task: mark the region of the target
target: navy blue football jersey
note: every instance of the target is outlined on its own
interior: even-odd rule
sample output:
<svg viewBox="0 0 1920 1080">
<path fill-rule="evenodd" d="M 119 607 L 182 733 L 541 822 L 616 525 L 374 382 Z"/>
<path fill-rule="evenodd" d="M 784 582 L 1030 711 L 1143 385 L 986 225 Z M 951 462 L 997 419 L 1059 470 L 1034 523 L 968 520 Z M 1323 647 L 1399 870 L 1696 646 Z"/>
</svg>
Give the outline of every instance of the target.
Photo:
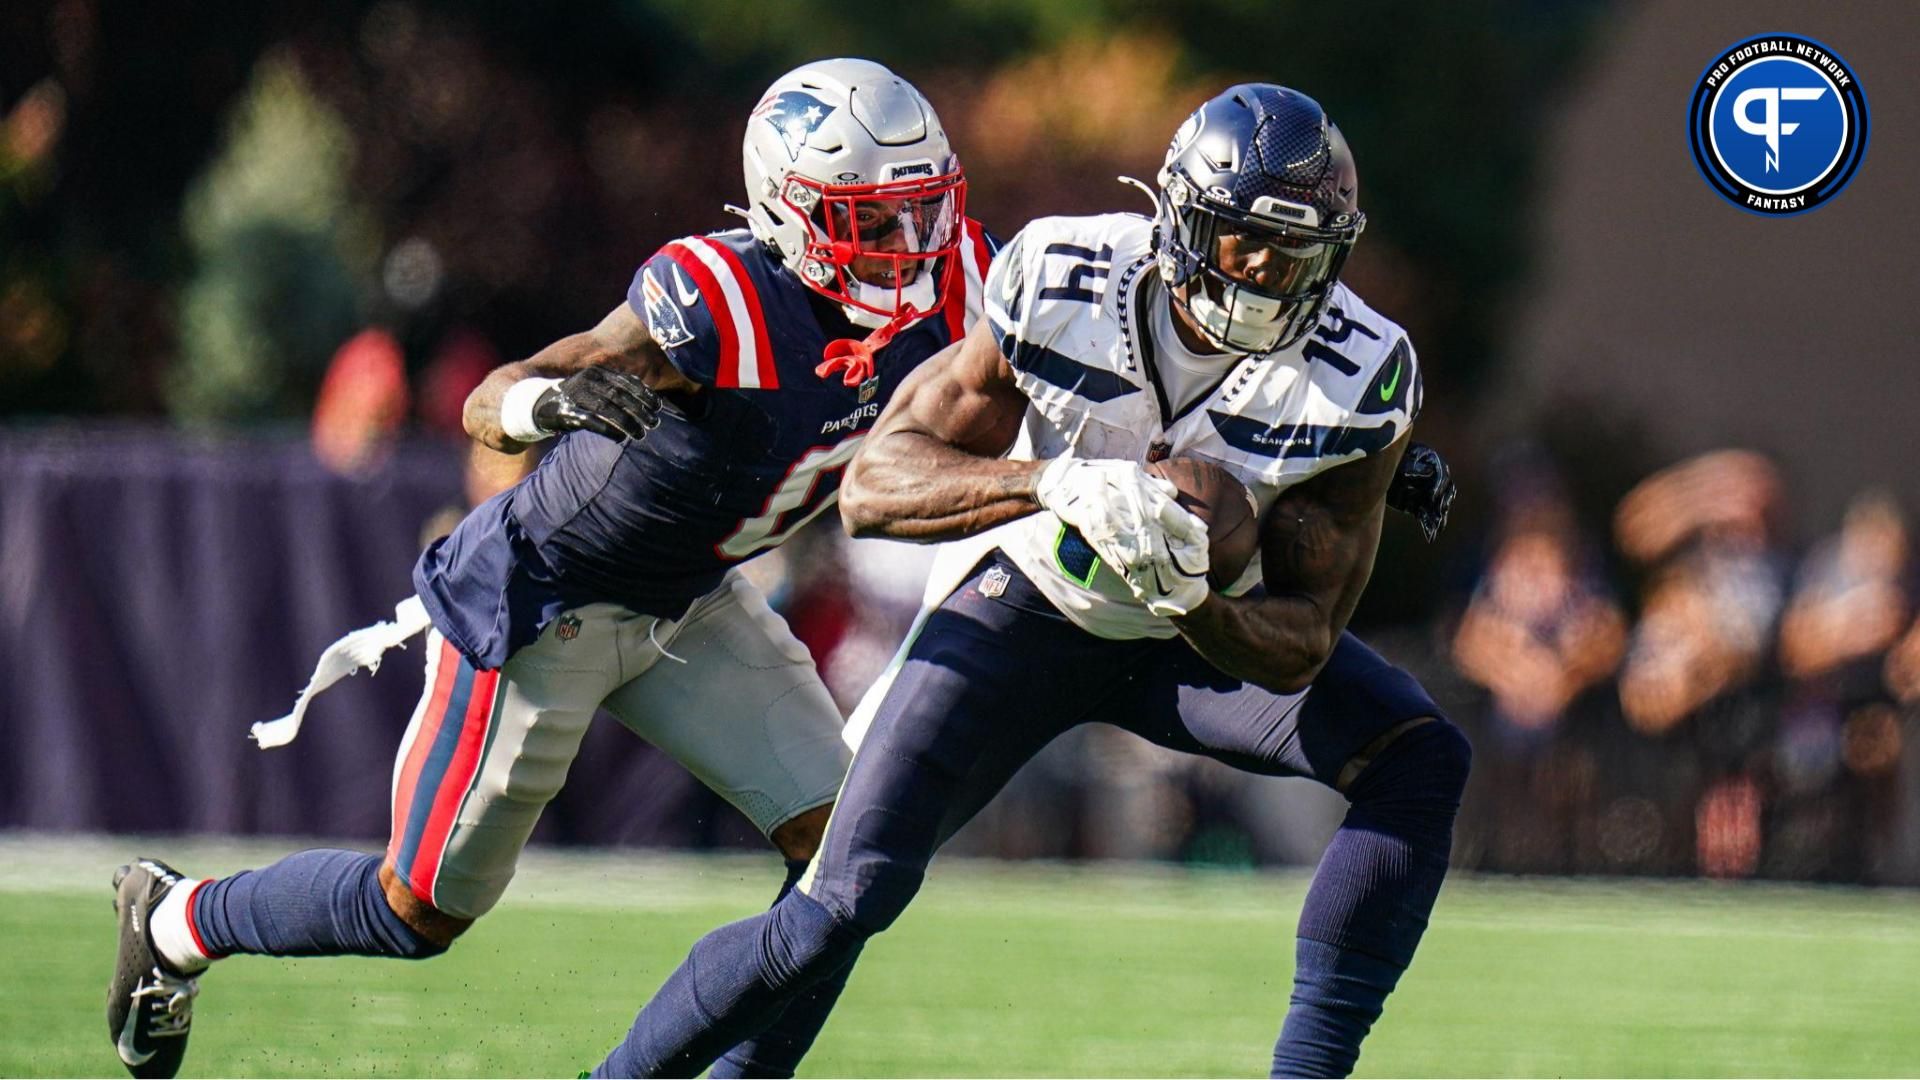
<svg viewBox="0 0 1920 1080">
<path fill-rule="evenodd" d="M 968 220 L 959 260 L 962 277 L 942 308 L 898 333 L 877 355 L 874 376 L 855 388 L 814 373 L 829 339 L 866 335 L 809 290 L 745 229 L 675 240 L 642 264 L 626 297 L 677 370 L 708 389 L 663 411 L 661 425 L 642 440 L 621 443 L 577 431 L 559 438 L 533 474 L 479 506 L 453 532 L 429 546 L 415 568 L 414 585 L 438 630 L 476 665 L 496 669 L 562 611 L 589 603 L 611 601 L 643 614 L 675 619 L 718 584 L 729 567 L 777 545 L 835 502 L 842 471 L 901 381 L 923 361 L 965 333 L 982 311 L 983 280 L 993 247 L 978 223 Z"/>
</svg>

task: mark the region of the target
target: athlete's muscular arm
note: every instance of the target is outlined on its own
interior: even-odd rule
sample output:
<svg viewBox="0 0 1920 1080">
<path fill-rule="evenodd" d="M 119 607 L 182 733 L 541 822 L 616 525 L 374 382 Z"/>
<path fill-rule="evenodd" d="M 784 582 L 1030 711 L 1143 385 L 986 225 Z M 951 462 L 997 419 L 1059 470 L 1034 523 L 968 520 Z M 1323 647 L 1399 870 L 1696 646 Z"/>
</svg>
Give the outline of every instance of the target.
<svg viewBox="0 0 1920 1080">
<path fill-rule="evenodd" d="M 603 365 L 638 377 L 649 388 L 660 393 L 695 393 L 701 386 L 678 372 L 650 336 L 646 324 L 623 302 L 591 330 L 561 338 L 527 359 L 500 366 L 470 393 L 463 406 L 463 425 L 470 436 L 493 449 L 515 454 L 529 445 L 509 437 L 501 427 L 501 402 L 507 390 L 515 383 L 531 377 L 566 378 L 589 367 Z"/>
<path fill-rule="evenodd" d="M 1004 460 L 1000 457 L 1013 442 L 1027 405 L 985 319 L 966 337 L 923 363 L 905 380 L 850 463 L 838 497 L 844 526 L 850 535 L 936 542 L 970 535 L 1040 510 L 1034 491 L 1036 478 L 1046 462 Z"/>
<path fill-rule="evenodd" d="M 1408 441 L 1404 436 L 1383 453 L 1332 468 L 1285 491 L 1270 509 L 1263 524 L 1261 556 L 1266 596 L 1254 598 L 1231 598 L 1215 593 L 1188 615 L 1172 618 L 1174 625 L 1201 655 L 1226 673 L 1282 693 L 1297 692 L 1309 685 L 1329 658 L 1371 576 L 1384 518 L 1386 493 Z"/>
</svg>

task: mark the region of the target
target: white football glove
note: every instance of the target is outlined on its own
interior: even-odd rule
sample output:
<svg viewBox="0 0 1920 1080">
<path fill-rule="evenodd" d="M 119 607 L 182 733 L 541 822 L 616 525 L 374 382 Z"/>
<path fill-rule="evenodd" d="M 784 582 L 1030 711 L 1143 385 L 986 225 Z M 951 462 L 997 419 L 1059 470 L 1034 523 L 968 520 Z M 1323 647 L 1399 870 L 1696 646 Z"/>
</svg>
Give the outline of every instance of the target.
<svg viewBox="0 0 1920 1080">
<path fill-rule="evenodd" d="M 1200 530 L 1197 541 L 1178 537 L 1170 532 L 1164 533 L 1151 559 L 1121 570 L 1121 575 L 1133 593 L 1153 614 L 1164 617 L 1187 615 L 1211 594 L 1206 577 L 1210 568 L 1209 547 L 1204 523 L 1195 518 Z"/>
<path fill-rule="evenodd" d="M 1140 465 L 1132 461 L 1055 458 L 1042 472 L 1036 484 L 1036 499 L 1068 525 L 1076 528 L 1094 551 L 1126 580 L 1133 593 L 1157 615 L 1186 614 L 1207 597 L 1208 543 L 1205 522 L 1178 505 L 1173 483 L 1147 474 Z"/>
</svg>

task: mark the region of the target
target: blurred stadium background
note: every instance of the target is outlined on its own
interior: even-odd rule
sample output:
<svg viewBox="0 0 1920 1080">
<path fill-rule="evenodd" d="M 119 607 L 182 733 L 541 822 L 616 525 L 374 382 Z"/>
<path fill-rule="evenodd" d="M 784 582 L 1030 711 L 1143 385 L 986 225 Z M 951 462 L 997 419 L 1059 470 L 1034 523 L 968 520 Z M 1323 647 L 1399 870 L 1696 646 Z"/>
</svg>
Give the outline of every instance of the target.
<svg viewBox="0 0 1920 1080">
<path fill-rule="evenodd" d="M 0 1074 L 107 1070 L 92 1011 L 111 948 L 104 883 L 130 829 L 246 839 L 197 848 L 216 870 L 292 836 L 383 838 L 390 757 L 418 687 L 407 657 L 322 699 L 300 744 L 264 755 L 245 741 L 247 723 L 283 713 L 326 643 L 391 611 L 421 545 L 532 463 L 467 447 L 459 404 L 488 368 L 597 321 L 660 242 L 729 224 L 744 114 L 773 75 L 814 56 L 872 55 L 919 84 L 940 110 L 970 175 L 969 209 L 1004 238 L 1036 215 L 1141 208 L 1115 174 L 1150 176 L 1178 119 L 1231 80 L 1281 80 L 1318 96 L 1355 147 L 1370 224 L 1345 277 L 1419 342 L 1430 382 L 1421 435 L 1453 460 L 1464 496 L 1438 546 L 1394 521 L 1355 629 L 1421 677 L 1477 742 L 1476 769 L 1455 845 L 1460 869 L 1576 882 L 1464 878 L 1443 897 L 1431 940 L 1361 1066 L 1370 1073 L 1752 1074 L 1920 1072 L 1910 1019 L 1919 953 L 1920 879 L 1920 641 L 1912 528 L 1920 307 L 1909 301 L 1920 223 L 1905 187 L 1920 170 L 1920 78 L 1904 53 L 1920 24 L 1902 5 L 1485 0 L 1453 5 L 993 0 L 924 5 L 683 0 L 136 5 L 30 0 L 0 7 L 0 902 L 0 926 L 34 978 L 0 995 Z M 1090 728 L 1052 747 L 954 846 L 977 860 L 1131 860 L 1095 869 L 1014 871 L 969 861 L 879 949 L 821 1045 L 827 1072 L 1203 1073 L 1258 1070 L 1282 1006 L 1298 880 L 1233 872 L 1311 864 L 1338 819 L 1339 801 L 1310 785 L 1254 779 Z M 202 1031 L 188 1066 L 235 1072 L 566 1072 L 597 1055 L 693 935 L 764 900 L 770 868 L 721 856 L 546 856 L 516 884 L 512 907 L 448 960 L 469 984 L 497 964 L 558 998 L 521 1041 L 512 1011 L 476 1020 L 498 1052 L 407 1041 L 410 1024 L 441 1024 L 434 972 L 299 965 L 308 989 L 373 1006 L 335 1012 L 303 1046 L 243 1052 Z M 1772 29 L 1823 39 L 1860 71 L 1877 129 L 1864 168 L 1844 196 L 1811 216 L 1764 220 L 1727 207 L 1694 174 L 1682 130 L 1685 96 L 1715 48 Z M 753 566 L 848 707 L 880 669 L 914 612 L 924 551 L 844 538 L 830 519 Z M 756 848 L 750 827 L 671 763 L 609 722 L 595 731 L 538 837 L 552 847 Z M 1143 1030 L 1144 1014 L 1184 988 L 1234 1003 L 1234 1027 Z M 888 1058 L 858 1038 L 902 1023 L 924 1027 L 923 1052 Z M 1025 976 L 996 984 L 970 968 L 1016 939 Z M 1172 983 L 1176 957 L 1204 955 L 1222 979 Z M 1650 877 L 1884 888 L 1653 884 Z M 1131 899 L 1089 924 L 1074 915 L 1117 892 Z"/>
</svg>

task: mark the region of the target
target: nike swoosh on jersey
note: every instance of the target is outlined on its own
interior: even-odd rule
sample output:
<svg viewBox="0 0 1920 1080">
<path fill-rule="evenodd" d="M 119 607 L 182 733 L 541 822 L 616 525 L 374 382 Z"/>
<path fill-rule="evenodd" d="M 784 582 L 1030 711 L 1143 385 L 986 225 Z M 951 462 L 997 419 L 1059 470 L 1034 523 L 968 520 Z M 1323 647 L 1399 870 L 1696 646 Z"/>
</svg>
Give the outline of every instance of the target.
<svg viewBox="0 0 1920 1080">
<path fill-rule="evenodd" d="M 1404 364 L 1396 356 L 1395 367 L 1391 381 L 1382 385 L 1379 392 L 1380 399 L 1383 403 L 1391 401 L 1404 371 Z"/>
<path fill-rule="evenodd" d="M 676 295 L 682 307 L 692 307 L 701 300 L 699 293 L 685 284 L 679 270 L 675 268 L 669 274 L 673 281 Z"/>
<path fill-rule="evenodd" d="M 155 1051 L 139 1051 L 135 1044 L 137 1029 L 144 1006 L 140 999 L 136 999 L 132 1004 L 117 1040 L 117 1048 L 120 1058 L 128 1067 L 136 1067 L 144 1064 L 154 1056 Z M 144 982 L 144 978 L 140 983 L 136 983 L 136 991 Z"/>
</svg>

